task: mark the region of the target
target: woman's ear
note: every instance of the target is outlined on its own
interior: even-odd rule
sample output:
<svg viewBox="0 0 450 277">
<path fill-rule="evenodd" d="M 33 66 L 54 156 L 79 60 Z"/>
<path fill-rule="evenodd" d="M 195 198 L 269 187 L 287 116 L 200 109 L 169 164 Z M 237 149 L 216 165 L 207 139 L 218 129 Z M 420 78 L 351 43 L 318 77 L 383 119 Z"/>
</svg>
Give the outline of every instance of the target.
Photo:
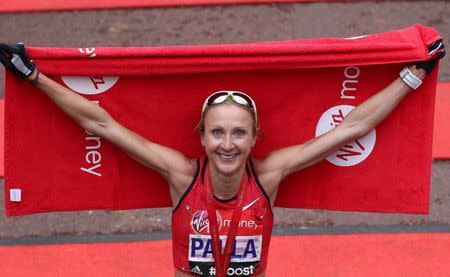
<svg viewBox="0 0 450 277">
<path fill-rule="evenodd" d="M 253 140 L 251 146 L 253 148 L 256 142 L 256 141 L 259 137 L 260 131 L 258 127 L 257 127 L 255 131 L 254 130 Z"/>
</svg>

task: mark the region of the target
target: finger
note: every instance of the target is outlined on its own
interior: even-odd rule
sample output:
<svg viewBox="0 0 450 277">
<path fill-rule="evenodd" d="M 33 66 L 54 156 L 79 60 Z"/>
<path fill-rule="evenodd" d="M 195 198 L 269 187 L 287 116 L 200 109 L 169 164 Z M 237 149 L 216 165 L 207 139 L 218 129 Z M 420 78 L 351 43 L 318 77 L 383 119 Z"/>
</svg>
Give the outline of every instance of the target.
<svg viewBox="0 0 450 277">
<path fill-rule="evenodd" d="M 18 45 L 17 44 L 15 45 L 8 45 L 8 48 L 11 53 L 18 54 L 20 53 L 20 49 Z"/>
<path fill-rule="evenodd" d="M 11 46 L 3 43 L 0 43 L 0 49 L 5 51 L 8 52 L 13 52 L 15 50 L 14 47 Z"/>
<path fill-rule="evenodd" d="M 9 67 L 13 64 L 11 62 L 5 55 L 1 54 L 0 55 L 0 61 L 5 67 Z M 3 53 L 3 51 L 0 51 L 1 52 Z"/>
<path fill-rule="evenodd" d="M 0 43 L 0 49 L 3 50 L 7 50 L 8 49 L 8 45 L 3 43 Z"/>
<path fill-rule="evenodd" d="M 2 43 L 0 43 L 0 51 L 4 53 L 7 58 L 12 58 L 12 53 L 15 53 L 12 51 L 12 47 L 6 44 Z"/>
<path fill-rule="evenodd" d="M 2 50 L 0 50 L 0 55 L 6 57 L 7 59 L 11 59 L 12 55 L 11 57 L 11 53 L 10 55 L 9 53 Z"/>
<path fill-rule="evenodd" d="M 16 47 L 18 51 L 18 53 L 22 58 L 24 61 L 28 61 L 30 60 L 27 52 L 26 49 L 25 45 L 23 43 L 19 43 L 15 45 L 17 46 Z"/>
</svg>

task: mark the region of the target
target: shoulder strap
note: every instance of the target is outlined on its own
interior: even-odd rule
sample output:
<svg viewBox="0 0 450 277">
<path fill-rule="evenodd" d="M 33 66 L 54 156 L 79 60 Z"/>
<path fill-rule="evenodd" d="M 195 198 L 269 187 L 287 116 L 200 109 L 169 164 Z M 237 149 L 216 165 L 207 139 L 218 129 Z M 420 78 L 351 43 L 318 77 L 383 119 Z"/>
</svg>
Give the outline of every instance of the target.
<svg viewBox="0 0 450 277">
<path fill-rule="evenodd" d="M 205 154 L 205 156 L 200 157 L 200 163 L 199 168 L 201 168 L 201 172 L 200 173 L 202 182 L 204 183 L 204 179 L 206 167 L 208 163 L 208 158 Z"/>
</svg>

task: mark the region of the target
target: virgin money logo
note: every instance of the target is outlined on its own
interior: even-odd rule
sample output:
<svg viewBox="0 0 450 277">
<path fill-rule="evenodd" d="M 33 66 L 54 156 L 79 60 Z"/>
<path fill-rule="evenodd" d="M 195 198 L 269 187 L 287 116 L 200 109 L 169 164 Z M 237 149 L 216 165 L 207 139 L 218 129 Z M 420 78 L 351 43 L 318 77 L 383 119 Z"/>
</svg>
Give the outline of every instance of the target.
<svg viewBox="0 0 450 277">
<path fill-rule="evenodd" d="M 209 225 L 208 212 L 205 210 L 198 210 L 192 217 L 191 222 L 191 226 L 195 233 L 198 234 L 209 234 Z M 219 213 L 216 210 L 216 215 L 218 223 L 218 224 L 219 231 L 222 225 L 222 219 Z"/>
<path fill-rule="evenodd" d="M 330 162 L 338 166 L 344 166 L 342 167 L 352 166 L 360 163 L 368 157 L 374 148 L 376 141 L 376 132 L 374 128 L 368 135 L 348 143 L 326 158 Z M 316 127 L 315 135 L 317 137 L 335 128 L 345 117 L 348 113 L 356 107 L 349 105 L 338 105 L 329 109 L 322 114 Z"/>
<path fill-rule="evenodd" d="M 94 95 L 102 93 L 108 90 L 115 85 L 119 78 L 120 77 L 108 77 L 86 76 L 61 76 L 62 81 L 71 89 L 81 94 L 90 95 Z"/>
</svg>

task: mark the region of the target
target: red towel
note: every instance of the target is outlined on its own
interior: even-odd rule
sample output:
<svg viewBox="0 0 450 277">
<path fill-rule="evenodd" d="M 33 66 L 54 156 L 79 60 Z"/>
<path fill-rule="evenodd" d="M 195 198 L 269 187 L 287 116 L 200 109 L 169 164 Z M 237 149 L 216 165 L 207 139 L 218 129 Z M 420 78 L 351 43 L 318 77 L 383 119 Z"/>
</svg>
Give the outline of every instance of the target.
<svg viewBox="0 0 450 277">
<path fill-rule="evenodd" d="M 121 123 L 151 140 L 176 149 L 193 158 L 203 154 L 199 138 L 194 132 L 204 98 L 212 92 L 219 90 L 239 90 L 249 93 L 257 102 L 263 135 L 254 150 L 254 156 L 259 159 L 272 150 L 285 146 L 302 143 L 338 123 L 349 110 L 392 82 L 403 67 L 413 61 L 433 58 L 426 47 L 442 37 L 433 29 L 418 24 L 405 29 L 346 39 L 330 38 L 228 45 L 127 48 L 83 48 L 77 49 L 29 48 L 29 53 L 41 70 L 57 81 L 70 87 L 106 109 Z M 7 74 L 6 83 L 5 182 L 7 215 L 16 215 L 40 212 L 95 209 L 130 209 L 171 205 L 167 183 L 153 171 L 140 165 L 110 143 L 87 133 L 63 113 L 42 93 L 28 83 Z M 434 104 L 437 70 L 433 70 L 419 89 L 411 93 L 381 125 L 367 137 L 351 143 L 324 161 L 286 179 L 281 186 L 276 202 L 277 206 L 357 211 L 423 213 L 428 212 Z M 77 75 L 89 77 L 59 77 Z"/>
</svg>

